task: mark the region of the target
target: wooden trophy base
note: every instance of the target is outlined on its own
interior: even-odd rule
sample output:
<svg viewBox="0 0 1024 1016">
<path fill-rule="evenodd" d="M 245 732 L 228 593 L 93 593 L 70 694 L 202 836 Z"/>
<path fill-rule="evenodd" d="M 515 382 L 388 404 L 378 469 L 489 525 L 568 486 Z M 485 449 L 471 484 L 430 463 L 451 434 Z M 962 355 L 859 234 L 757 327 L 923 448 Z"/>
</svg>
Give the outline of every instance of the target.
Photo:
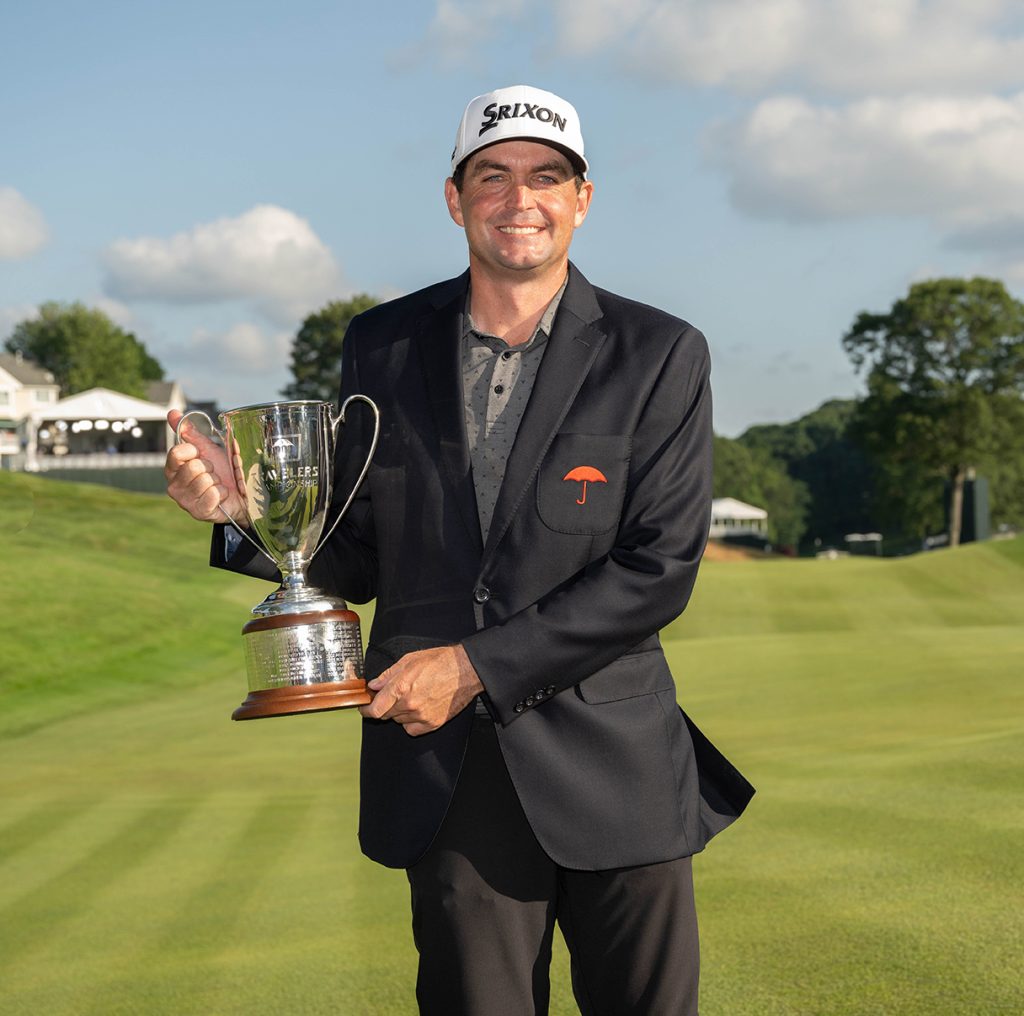
<svg viewBox="0 0 1024 1016">
<path fill-rule="evenodd" d="M 232 720 L 245 720 L 348 708 L 370 703 L 373 696 L 367 691 L 365 681 L 356 679 L 339 682 L 329 682 L 250 691 L 246 699 L 232 714 Z"/>
</svg>

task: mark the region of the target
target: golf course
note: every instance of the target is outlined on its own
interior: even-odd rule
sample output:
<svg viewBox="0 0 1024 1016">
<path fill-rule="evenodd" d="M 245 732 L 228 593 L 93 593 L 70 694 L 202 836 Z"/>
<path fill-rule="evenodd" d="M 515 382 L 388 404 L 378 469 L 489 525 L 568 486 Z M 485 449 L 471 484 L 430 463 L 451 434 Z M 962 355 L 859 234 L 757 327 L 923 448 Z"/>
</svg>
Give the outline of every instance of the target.
<svg viewBox="0 0 1024 1016">
<path fill-rule="evenodd" d="M 405 873 L 381 868 L 360 856 L 356 839 L 359 716 L 347 711 L 240 724 L 228 717 L 246 694 L 240 628 L 268 585 L 207 568 L 208 532 L 163 497 L 0 472 L 0 572 L 6 592 L 0 616 L 0 1015 L 7 1016 L 414 1014 L 414 961 Z M 690 607 L 662 633 L 681 704 L 759 790 L 743 818 L 716 838 L 694 864 L 702 928 L 702 1016 L 980 1016 L 1024 1013 L 1024 537 L 895 559 L 761 560 L 705 563 Z M 551 1013 L 574 1014 L 564 946 L 557 940 Z"/>
</svg>

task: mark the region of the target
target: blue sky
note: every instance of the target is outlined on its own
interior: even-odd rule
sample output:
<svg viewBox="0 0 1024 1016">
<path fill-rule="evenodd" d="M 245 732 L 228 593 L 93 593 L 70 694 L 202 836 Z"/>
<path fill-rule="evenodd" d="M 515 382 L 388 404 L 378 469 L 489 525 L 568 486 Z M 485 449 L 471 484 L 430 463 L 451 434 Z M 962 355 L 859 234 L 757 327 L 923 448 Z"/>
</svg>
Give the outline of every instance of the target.
<svg viewBox="0 0 1024 1016">
<path fill-rule="evenodd" d="M 275 398 L 287 378 L 287 351 L 299 320 L 329 299 L 363 291 L 390 297 L 462 271 L 466 262 L 463 236 L 447 217 L 441 189 L 458 120 L 467 99 L 495 87 L 524 81 L 563 94 L 581 113 L 596 192 L 591 214 L 575 240 L 572 257 L 593 283 L 661 307 L 703 328 L 712 346 L 717 430 L 734 435 L 752 423 L 792 419 L 830 398 L 859 390 L 839 341 L 859 309 L 884 310 L 915 280 L 940 275 L 992 274 L 1024 296 L 1024 13 L 1014 0 L 592 0 L 366 3 L 36 2 L 0 8 L 0 340 L 43 300 L 79 300 L 102 308 L 138 335 L 191 396 L 233 405 Z"/>
</svg>

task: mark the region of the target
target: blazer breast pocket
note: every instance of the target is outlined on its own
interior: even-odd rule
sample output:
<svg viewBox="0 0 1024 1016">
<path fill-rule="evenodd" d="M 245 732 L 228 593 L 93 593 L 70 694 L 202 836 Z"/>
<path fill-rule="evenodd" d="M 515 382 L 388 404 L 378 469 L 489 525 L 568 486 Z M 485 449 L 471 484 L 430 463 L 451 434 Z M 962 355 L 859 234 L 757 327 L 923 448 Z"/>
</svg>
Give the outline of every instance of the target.
<svg viewBox="0 0 1024 1016">
<path fill-rule="evenodd" d="M 596 535 L 610 531 L 618 525 L 625 494 L 630 454 L 630 437 L 618 435 L 560 434 L 555 437 L 539 469 L 536 492 L 538 512 L 543 523 L 554 532 L 577 535 Z"/>
</svg>

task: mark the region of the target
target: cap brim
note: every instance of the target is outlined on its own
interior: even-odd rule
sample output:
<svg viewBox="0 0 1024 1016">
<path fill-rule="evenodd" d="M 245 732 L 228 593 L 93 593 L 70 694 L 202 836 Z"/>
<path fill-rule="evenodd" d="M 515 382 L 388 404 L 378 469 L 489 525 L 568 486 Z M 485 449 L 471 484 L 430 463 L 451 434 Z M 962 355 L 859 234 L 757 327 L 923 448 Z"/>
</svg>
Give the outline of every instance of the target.
<svg viewBox="0 0 1024 1016">
<path fill-rule="evenodd" d="M 496 145 L 512 141 L 531 141 L 557 150 L 568 159 L 575 172 L 586 179 L 589 171 L 589 167 L 585 159 L 581 158 L 576 152 L 545 137 L 517 136 L 512 138 L 500 138 L 480 146 L 469 153 L 460 161 L 453 171 L 454 173 L 476 154 Z"/>
</svg>

